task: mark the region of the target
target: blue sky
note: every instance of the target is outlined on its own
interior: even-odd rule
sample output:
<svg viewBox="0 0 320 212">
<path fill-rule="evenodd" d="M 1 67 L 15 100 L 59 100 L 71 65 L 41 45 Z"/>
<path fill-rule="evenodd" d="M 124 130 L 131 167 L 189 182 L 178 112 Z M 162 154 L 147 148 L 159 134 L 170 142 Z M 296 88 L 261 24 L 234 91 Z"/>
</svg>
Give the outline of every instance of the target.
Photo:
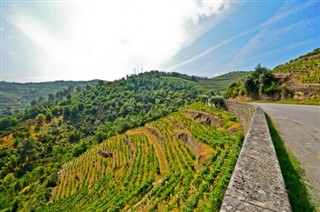
<svg viewBox="0 0 320 212">
<path fill-rule="evenodd" d="M 1 80 L 19 82 L 65 80 L 88 80 L 93 79 L 114 80 L 133 73 L 134 69 L 147 71 L 151 70 L 172 71 L 194 75 L 211 77 L 232 71 L 248 71 L 253 69 L 258 63 L 270 69 L 315 49 L 320 47 L 320 1 L 210 1 L 168 0 L 156 1 L 138 0 L 134 1 L 72 0 L 64 1 L 46 0 L 30 1 L 26 0 L 14 1 L 7 1 L 1 0 Z"/>
</svg>

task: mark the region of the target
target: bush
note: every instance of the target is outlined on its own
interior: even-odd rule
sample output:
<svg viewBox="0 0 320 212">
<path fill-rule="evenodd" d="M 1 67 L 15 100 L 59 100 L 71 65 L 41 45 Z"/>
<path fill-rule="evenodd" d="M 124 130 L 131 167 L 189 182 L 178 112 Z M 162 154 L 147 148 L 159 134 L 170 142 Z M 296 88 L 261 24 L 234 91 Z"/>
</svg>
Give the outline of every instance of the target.
<svg viewBox="0 0 320 212">
<path fill-rule="evenodd" d="M 44 114 L 40 113 L 39 113 L 36 118 L 36 119 L 38 123 L 42 123 L 46 118 Z"/>
<path fill-rule="evenodd" d="M 227 107 L 225 105 L 224 98 L 221 96 L 212 96 L 212 98 L 211 96 L 209 100 L 210 104 L 211 104 L 217 108 L 223 108 Z"/>
</svg>

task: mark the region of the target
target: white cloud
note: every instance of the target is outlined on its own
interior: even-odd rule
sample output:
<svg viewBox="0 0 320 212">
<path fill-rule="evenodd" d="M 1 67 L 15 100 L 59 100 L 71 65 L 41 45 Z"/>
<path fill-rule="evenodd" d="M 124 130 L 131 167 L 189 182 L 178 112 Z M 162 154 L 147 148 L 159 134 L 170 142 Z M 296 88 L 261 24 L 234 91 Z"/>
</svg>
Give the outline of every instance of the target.
<svg viewBox="0 0 320 212">
<path fill-rule="evenodd" d="M 296 6 L 292 8 L 280 9 L 275 15 L 255 28 L 260 31 L 254 36 L 242 47 L 225 68 L 232 70 L 241 65 L 247 60 L 248 55 L 256 54 L 254 55 L 257 56 L 263 52 L 261 49 L 266 49 L 266 47 L 275 46 L 275 49 L 277 49 L 277 45 L 286 38 L 285 34 L 291 33 L 295 31 L 298 32 L 306 26 L 309 26 L 315 24 L 317 25 L 319 21 L 316 19 L 310 19 L 304 20 L 280 27 L 279 26 L 279 22 L 285 19 L 291 15 L 315 4 L 316 2 L 311 1 L 306 3 Z"/>
<path fill-rule="evenodd" d="M 8 21 L 16 26 L 30 39 L 38 46 L 42 48 L 45 53 L 39 61 L 39 69 L 46 79 L 90 79 L 97 78 L 110 80 L 122 77 L 133 72 L 133 68 L 143 67 L 144 70 L 157 69 L 183 48 L 189 45 L 201 35 L 215 25 L 223 14 L 230 7 L 231 3 L 222 1 L 191 1 L 187 0 L 159 1 L 153 0 L 121 1 L 106 1 L 93 0 L 89 1 L 61 2 L 57 3 L 63 11 L 58 16 L 64 15 L 64 30 L 58 35 L 46 26 L 43 21 L 29 13 L 23 12 L 16 12 L 7 16 Z"/>
<path fill-rule="evenodd" d="M 252 29 L 247 31 L 246 31 L 237 35 L 233 36 L 230 38 L 216 45 L 211 47 L 208 49 L 182 62 L 174 65 L 168 68 L 168 70 L 173 70 L 180 67 L 193 62 L 209 54 L 215 50 L 220 48 L 238 39 L 255 31 L 257 29 Z"/>
</svg>

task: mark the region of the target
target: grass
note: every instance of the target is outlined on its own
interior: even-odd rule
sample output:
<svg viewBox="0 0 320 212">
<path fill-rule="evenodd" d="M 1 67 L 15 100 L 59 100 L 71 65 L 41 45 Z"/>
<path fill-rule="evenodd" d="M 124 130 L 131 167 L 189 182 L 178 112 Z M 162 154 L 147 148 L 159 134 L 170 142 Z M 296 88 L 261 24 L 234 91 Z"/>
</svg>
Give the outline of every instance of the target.
<svg viewBox="0 0 320 212">
<path fill-rule="evenodd" d="M 300 167 L 298 161 L 294 157 L 291 152 L 286 149 L 282 140 L 274 124 L 268 115 L 266 113 L 266 117 L 271 135 L 274 145 L 284 179 L 288 194 L 289 199 L 293 212 L 297 212 L 316 211 L 315 206 L 311 203 L 309 199 L 309 195 L 303 179 L 303 171 Z"/>
<path fill-rule="evenodd" d="M 308 105 L 315 105 L 320 106 L 320 99 L 300 99 L 302 100 L 294 99 L 280 100 L 276 101 L 262 100 L 254 100 L 242 98 L 237 98 L 236 101 L 240 101 L 254 103 L 269 103 L 286 104 L 291 104 Z"/>
<path fill-rule="evenodd" d="M 320 100 L 318 99 L 313 99 L 315 100 L 311 99 L 299 100 L 292 99 L 288 99 L 288 100 L 277 101 L 274 103 L 289 104 L 295 104 L 310 105 L 320 105 Z"/>
</svg>

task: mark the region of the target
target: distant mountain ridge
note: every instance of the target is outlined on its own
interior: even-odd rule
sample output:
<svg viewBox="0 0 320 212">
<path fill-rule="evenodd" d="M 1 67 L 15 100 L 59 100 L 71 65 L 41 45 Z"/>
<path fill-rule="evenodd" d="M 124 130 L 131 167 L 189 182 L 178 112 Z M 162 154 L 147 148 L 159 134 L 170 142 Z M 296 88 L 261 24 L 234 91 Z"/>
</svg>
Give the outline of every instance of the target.
<svg viewBox="0 0 320 212">
<path fill-rule="evenodd" d="M 46 99 L 50 93 L 54 94 L 58 91 L 66 89 L 70 86 L 78 87 L 83 88 L 88 84 L 97 84 L 99 80 L 93 80 L 91 81 L 56 81 L 52 82 L 26 83 L 7 82 L 3 81 L 0 82 L 0 117 L 2 117 L 24 109 L 31 101 L 33 99 L 41 97 Z"/>
<path fill-rule="evenodd" d="M 71 86 L 75 87 L 84 88 L 88 84 L 98 84 L 101 80 L 97 80 L 85 81 L 58 81 L 50 82 L 28 83 L 21 83 L 0 81 L 0 118 L 22 110 L 28 106 L 31 102 L 31 100 L 36 99 L 40 97 L 47 98 L 49 94 L 55 94 L 59 91 L 66 89 Z M 203 89 L 203 92 L 213 91 L 216 92 L 222 92 L 227 90 L 229 84 L 234 81 L 239 79 L 250 72 L 246 72 L 242 71 L 240 72 L 232 72 L 215 77 L 211 78 L 206 78 L 202 77 L 185 75 L 186 74 L 174 73 L 168 74 L 167 77 L 173 80 L 184 82 L 188 82 L 193 83 L 196 88 Z"/>
</svg>

